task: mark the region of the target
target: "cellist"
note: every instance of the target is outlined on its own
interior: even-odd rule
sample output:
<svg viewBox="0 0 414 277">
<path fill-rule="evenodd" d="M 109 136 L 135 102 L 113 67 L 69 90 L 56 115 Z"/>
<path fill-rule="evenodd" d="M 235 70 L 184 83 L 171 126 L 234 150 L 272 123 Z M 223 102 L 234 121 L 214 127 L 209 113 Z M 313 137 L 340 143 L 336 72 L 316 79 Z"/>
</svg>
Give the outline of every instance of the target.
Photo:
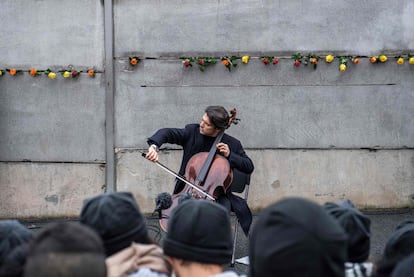
<svg viewBox="0 0 414 277">
<path fill-rule="evenodd" d="M 178 174 L 184 176 L 186 165 L 193 155 L 202 152 L 209 152 L 218 134 L 225 129 L 229 127 L 230 115 L 224 107 L 220 106 L 208 106 L 205 110 L 200 123 L 198 124 L 189 124 L 182 128 L 164 128 L 160 129 L 153 135 L 146 140 L 149 146 L 146 156 L 148 160 L 156 162 L 159 157 L 159 148 L 165 143 L 180 145 L 183 149 L 183 155 L 180 169 Z M 253 173 L 254 167 L 253 162 L 246 154 L 240 141 L 237 139 L 225 133 L 224 134 L 222 140 L 216 145 L 217 149 L 217 153 L 225 157 L 229 162 L 231 168 L 235 168 L 242 172 L 249 174 Z M 223 205 L 230 211 L 230 209 L 237 209 L 239 205 L 233 201 L 235 196 L 230 193 L 220 195 L 215 201 Z M 173 193 L 177 195 L 184 187 L 184 183 L 177 179 Z"/>
</svg>

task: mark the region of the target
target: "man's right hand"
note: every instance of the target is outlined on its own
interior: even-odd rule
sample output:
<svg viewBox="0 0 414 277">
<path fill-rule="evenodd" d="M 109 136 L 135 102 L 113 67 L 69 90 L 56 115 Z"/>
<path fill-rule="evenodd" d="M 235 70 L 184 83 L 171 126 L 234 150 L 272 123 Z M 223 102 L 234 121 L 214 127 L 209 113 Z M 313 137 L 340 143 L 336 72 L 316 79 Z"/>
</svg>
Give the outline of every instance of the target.
<svg viewBox="0 0 414 277">
<path fill-rule="evenodd" d="M 151 161 L 156 162 L 158 161 L 158 150 L 156 146 L 157 145 L 151 145 L 148 149 L 148 151 L 145 157 L 147 159 Z"/>
</svg>

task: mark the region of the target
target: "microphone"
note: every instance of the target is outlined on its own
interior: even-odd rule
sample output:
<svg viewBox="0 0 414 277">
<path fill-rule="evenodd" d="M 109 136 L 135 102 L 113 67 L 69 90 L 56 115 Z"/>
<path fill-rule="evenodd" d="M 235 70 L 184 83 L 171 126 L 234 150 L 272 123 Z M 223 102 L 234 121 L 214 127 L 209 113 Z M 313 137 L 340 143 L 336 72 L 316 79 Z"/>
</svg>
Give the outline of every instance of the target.
<svg viewBox="0 0 414 277">
<path fill-rule="evenodd" d="M 154 212 L 158 212 L 159 218 L 160 220 L 162 216 L 161 214 L 161 211 L 167 209 L 171 207 L 172 203 L 172 198 L 170 194 L 166 192 L 163 192 L 158 194 L 155 200 L 156 207 L 154 211 Z"/>
</svg>

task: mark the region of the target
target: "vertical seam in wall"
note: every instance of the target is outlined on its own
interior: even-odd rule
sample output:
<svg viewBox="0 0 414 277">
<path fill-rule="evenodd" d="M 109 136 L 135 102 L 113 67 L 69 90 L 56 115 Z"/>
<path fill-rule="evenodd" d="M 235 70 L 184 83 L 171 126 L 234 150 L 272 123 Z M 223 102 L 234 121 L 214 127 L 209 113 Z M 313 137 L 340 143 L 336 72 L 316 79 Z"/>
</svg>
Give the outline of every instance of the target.
<svg viewBox="0 0 414 277">
<path fill-rule="evenodd" d="M 113 21 L 113 0 L 104 0 L 104 36 L 105 58 L 104 62 L 105 74 L 105 140 L 106 162 L 105 178 L 106 188 L 106 192 L 111 192 L 115 191 L 115 164 L 114 141 L 114 51 L 113 28 L 114 30 Z"/>
</svg>

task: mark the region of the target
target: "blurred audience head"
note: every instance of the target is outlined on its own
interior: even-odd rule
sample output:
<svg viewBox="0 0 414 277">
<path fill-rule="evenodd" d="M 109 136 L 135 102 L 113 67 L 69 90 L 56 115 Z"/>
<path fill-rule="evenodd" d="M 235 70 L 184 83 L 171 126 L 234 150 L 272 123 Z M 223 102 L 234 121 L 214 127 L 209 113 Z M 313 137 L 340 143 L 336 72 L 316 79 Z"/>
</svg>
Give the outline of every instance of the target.
<svg viewBox="0 0 414 277">
<path fill-rule="evenodd" d="M 167 233 L 163 243 L 163 247 L 165 255 L 182 260 L 206 264 L 223 265 L 231 261 L 233 241 L 232 243 L 230 217 L 228 211 L 218 204 L 207 200 L 197 200 L 189 199 L 178 205 L 173 211 L 168 223 Z"/>
<path fill-rule="evenodd" d="M 347 261 L 354 263 L 362 263 L 368 260 L 370 252 L 370 245 L 371 229 L 370 231 L 371 222 L 369 218 L 356 208 L 350 200 L 344 200 L 338 204 L 329 202 L 324 204 L 323 206 L 328 213 L 338 220 L 339 223 L 347 233 L 348 237 L 348 256 Z"/>
<path fill-rule="evenodd" d="M 26 260 L 29 253 L 29 242 L 28 242 L 21 244 L 13 249 L 5 258 L 1 267 L 0 268 L 0 277 L 19 277 L 23 276 L 25 263 L 26 263 Z"/>
<path fill-rule="evenodd" d="M 85 200 L 80 215 L 80 222 L 94 229 L 101 237 L 104 243 L 107 257 L 125 248 L 130 246 L 133 242 L 145 244 L 151 243 L 147 229 L 146 222 L 133 195 L 128 192 L 113 192 L 99 195 Z"/>
<path fill-rule="evenodd" d="M 272 204 L 263 210 L 252 230 L 249 247 L 250 273 L 251 277 L 298 276 L 344 276 L 347 253 L 347 236 L 344 230 L 334 218 L 327 213 L 321 205 L 302 198 L 289 197 Z"/>
<path fill-rule="evenodd" d="M 0 268 L 6 256 L 16 247 L 22 244 L 29 242 L 32 238 L 32 231 L 18 221 L 16 220 L 0 220 Z"/>
<path fill-rule="evenodd" d="M 403 277 L 414 276 L 414 253 L 404 258 L 404 259 L 397 263 L 397 264 L 392 272 L 391 277 Z"/>
<path fill-rule="evenodd" d="M 24 276 L 50 277 L 55 276 L 106 276 L 105 254 L 102 240 L 96 232 L 88 227 L 76 222 L 59 222 L 52 223 L 47 226 L 36 235 L 30 245 L 29 253 L 24 270 Z"/>
<path fill-rule="evenodd" d="M 376 276 L 381 277 L 386 276 L 390 276 L 396 265 L 402 260 L 414 252 L 414 220 L 406 220 L 397 225 L 396 229 L 395 229 L 386 242 L 385 246 L 381 260 L 377 263 Z"/>
</svg>

